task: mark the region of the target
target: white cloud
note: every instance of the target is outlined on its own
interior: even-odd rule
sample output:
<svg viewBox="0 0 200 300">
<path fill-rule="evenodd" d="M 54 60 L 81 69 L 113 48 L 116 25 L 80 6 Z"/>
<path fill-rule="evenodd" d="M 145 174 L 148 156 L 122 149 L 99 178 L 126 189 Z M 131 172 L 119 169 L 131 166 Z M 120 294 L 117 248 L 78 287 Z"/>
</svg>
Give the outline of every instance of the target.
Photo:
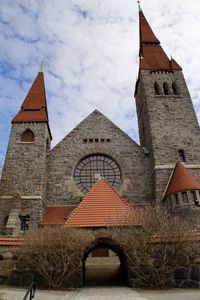
<svg viewBox="0 0 200 300">
<path fill-rule="evenodd" d="M 0 100 L 0 106 L 3 113 L 0 119 L 0 128 L 4 128 L 5 132 L 0 152 L 5 154 L 5 146 L 7 142 L 10 125 L 8 121 L 17 111 L 37 73 L 41 59 L 45 57 L 45 73 L 46 89 L 48 97 L 49 111 L 54 145 L 62 138 L 76 125 L 94 109 L 98 109 L 104 113 L 115 123 L 134 138 L 138 139 L 138 135 L 135 108 L 133 96 L 134 87 L 138 71 L 138 18 L 137 5 L 131 0 L 47 0 L 32 0 L 22 1 L 1 0 L 0 29 L 0 65 L 1 69 L 0 84 L 3 90 Z M 199 31 L 200 25 L 198 0 L 185 1 L 179 0 L 146 0 L 142 5 L 145 14 L 167 54 L 173 56 L 183 68 L 186 79 L 199 116 L 200 118 L 200 109 L 198 105 L 199 92 L 200 69 L 198 65 L 200 58 L 200 38 Z"/>
</svg>

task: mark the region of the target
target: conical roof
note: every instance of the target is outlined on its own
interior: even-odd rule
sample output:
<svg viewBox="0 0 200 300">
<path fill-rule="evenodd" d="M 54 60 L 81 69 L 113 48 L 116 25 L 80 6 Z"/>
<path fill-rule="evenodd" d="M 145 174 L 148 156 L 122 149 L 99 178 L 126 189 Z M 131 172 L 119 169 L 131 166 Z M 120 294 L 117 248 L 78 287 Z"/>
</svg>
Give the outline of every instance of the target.
<svg viewBox="0 0 200 300">
<path fill-rule="evenodd" d="M 12 123 L 37 122 L 47 122 L 48 124 L 48 116 L 46 98 L 44 79 L 44 75 L 43 72 L 39 72 L 36 77 L 24 101 L 22 105 L 20 110 L 14 118 L 13 117 Z"/>
<path fill-rule="evenodd" d="M 73 212 L 67 221 L 65 226 L 78 227 L 97 227 L 120 226 L 133 225 L 139 225 L 139 220 L 136 214 L 129 204 L 125 201 L 109 183 L 104 179 L 99 179 L 94 185 L 79 205 Z"/>
<path fill-rule="evenodd" d="M 189 170 L 187 170 L 183 164 L 179 161 L 178 161 L 173 171 L 170 179 L 165 193 L 165 197 L 167 197 L 178 192 L 189 190 L 200 190 L 200 184 L 194 177 Z"/>
<path fill-rule="evenodd" d="M 140 7 L 139 11 L 139 15 L 140 37 L 140 54 L 139 52 L 140 60 L 140 69 L 143 70 L 181 70 L 181 67 L 174 61 L 176 60 L 170 60 L 160 45 L 160 41 L 158 40 L 146 19 Z"/>
</svg>

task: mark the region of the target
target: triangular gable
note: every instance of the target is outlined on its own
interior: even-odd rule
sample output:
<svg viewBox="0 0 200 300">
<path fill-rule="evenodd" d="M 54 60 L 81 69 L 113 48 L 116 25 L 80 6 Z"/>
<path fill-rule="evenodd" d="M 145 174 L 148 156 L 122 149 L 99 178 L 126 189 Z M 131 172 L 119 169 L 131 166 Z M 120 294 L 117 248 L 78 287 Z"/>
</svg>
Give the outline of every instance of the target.
<svg viewBox="0 0 200 300">
<path fill-rule="evenodd" d="M 194 177 L 190 172 L 190 171 L 186 169 L 184 165 L 179 161 L 178 161 L 173 171 L 170 179 L 165 193 L 165 197 L 167 197 L 175 193 L 188 190 L 200 190 L 200 184 Z"/>
<path fill-rule="evenodd" d="M 72 137 L 74 138 L 74 135 L 83 128 L 83 133 L 81 133 L 81 135 L 84 139 L 84 134 L 86 133 L 85 128 L 87 128 L 87 132 L 86 136 L 90 135 L 89 136 L 94 138 L 97 136 L 93 136 L 94 133 L 93 128 L 98 126 L 99 128 L 99 132 L 101 132 L 103 126 L 105 128 L 105 132 L 106 131 L 112 130 L 110 131 L 116 130 L 118 134 L 119 134 L 128 141 L 133 143 L 133 145 L 139 149 L 143 152 L 143 151 L 140 145 L 139 145 L 129 136 L 121 129 L 116 125 L 102 113 L 97 110 L 95 110 L 91 113 L 84 119 L 70 132 L 52 149 L 50 150 L 52 151 L 56 150 L 60 145 L 64 143 L 67 145 L 69 139 Z"/>
<path fill-rule="evenodd" d="M 99 179 L 85 197 L 66 222 L 66 226 L 75 227 L 97 227 L 120 226 L 135 225 L 139 225 L 139 220 L 136 214 L 129 204 L 125 201 L 109 183 L 104 179 Z"/>
</svg>

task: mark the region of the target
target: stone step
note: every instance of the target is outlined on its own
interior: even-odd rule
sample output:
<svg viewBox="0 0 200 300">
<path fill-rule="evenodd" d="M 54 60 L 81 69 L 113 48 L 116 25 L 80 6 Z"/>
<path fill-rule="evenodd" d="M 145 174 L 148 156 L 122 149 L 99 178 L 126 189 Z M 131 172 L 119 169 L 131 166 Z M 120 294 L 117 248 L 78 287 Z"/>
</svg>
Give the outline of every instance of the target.
<svg viewBox="0 0 200 300">
<path fill-rule="evenodd" d="M 89 285 L 96 284 L 114 284 L 119 283 L 122 281 L 121 278 L 121 271 L 119 266 L 111 265 L 107 266 L 103 265 L 97 265 L 95 266 L 87 266 L 85 276 L 85 283 Z"/>
</svg>

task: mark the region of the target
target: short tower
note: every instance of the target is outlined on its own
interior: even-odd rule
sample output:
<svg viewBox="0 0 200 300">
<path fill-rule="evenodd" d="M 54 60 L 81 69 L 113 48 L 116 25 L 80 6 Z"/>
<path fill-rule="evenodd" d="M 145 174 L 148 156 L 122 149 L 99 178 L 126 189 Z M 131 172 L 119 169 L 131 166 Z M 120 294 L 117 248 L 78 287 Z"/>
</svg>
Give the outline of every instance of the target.
<svg viewBox="0 0 200 300">
<path fill-rule="evenodd" d="M 49 126 L 47 106 L 43 72 L 41 70 L 37 75 L 19 111 L 13 119 L 9 142 L 1 180 L 0 191 L 1 212 L 0 215 L 0 229 L 8 234 L 17 234 L 29 227 L 36 227 L 41 218 L 45 204 L 46 190 L 46 161 L 48 153 L 50 149 L 51 134 Z"/>
</svg>

